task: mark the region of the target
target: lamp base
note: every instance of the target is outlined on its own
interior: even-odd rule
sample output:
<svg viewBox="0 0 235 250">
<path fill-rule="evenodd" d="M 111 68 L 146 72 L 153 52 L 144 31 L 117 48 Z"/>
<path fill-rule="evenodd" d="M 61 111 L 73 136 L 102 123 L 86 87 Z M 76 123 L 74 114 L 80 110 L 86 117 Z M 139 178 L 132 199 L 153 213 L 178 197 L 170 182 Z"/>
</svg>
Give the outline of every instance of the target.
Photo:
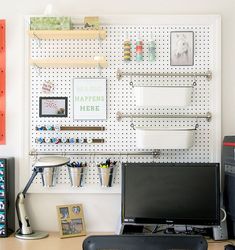
<svg viewBox="0 0 235 250">
<path fill-rule="evenodd" d="M 30 234 L 21 234 L 20 232 L 16 232 L 15 235 L 16 238 L 27 240 L 35 240 L 44 238 L 48 237 L 49 234 L 45 232 L 36 231 Z"/>
</svg>

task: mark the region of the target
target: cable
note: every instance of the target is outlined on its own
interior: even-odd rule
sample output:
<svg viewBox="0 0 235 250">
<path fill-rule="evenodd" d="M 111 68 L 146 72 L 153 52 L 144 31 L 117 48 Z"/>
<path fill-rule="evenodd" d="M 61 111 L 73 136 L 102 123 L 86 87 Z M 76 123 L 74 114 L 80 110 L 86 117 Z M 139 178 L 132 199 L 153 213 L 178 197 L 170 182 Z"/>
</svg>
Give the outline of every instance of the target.
<svg viewBox="0 0 235 250">
<path fill-rule="evenodd" d="M 226 209 L 220 208 L 221 210 L 224 214 L 224 216 L 222 220 L 220 221 L 223 222 L 225 221 L 227 217 L 227 214 L 225 210 Z"/>
</svg>

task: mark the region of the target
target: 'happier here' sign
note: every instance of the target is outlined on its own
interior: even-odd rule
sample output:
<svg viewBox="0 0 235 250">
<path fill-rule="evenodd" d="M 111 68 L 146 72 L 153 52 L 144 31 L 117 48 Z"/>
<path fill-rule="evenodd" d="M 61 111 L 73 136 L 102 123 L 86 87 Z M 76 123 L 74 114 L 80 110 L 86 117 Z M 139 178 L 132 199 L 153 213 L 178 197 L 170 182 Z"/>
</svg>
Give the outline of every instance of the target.
<svg viewBox="0 0 235 250">
<path fill-rule="evenodd" d="M 106 79 L 74 79 L 73 99 L 74 107 L 74 120 L 101 120 L 106 119 Z"/>
</svg>

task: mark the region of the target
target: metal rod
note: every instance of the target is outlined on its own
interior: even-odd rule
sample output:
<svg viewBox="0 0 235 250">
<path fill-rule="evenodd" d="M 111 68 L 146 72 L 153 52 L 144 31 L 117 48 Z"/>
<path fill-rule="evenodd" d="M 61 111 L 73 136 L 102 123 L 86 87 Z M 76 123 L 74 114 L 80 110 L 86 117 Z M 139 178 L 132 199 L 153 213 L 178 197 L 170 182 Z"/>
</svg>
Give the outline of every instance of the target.
<svg viewBox="0 0 235 250">
<path fill-rule="evenodd" d="M 203 73 L 204 72 L 194 73 L 173 73 L 149 72 L 122 72 L 122 71 L 118 69 L 117 72 L 117 78 L 119 81 L 122 77 L 127 76 L 131 76 L 129 77 L 136 76 L 149 76 L 166 77 L 206 77 L 209 82 L 212 78 L 212 73 L 209 69 L 207 72 Z"/>
<path fill-rule="evenodd" d="M 209 112 L 208 112 L 205 114 L 199 114 L 189 115 L 191 114 L 185 115 L 176 115 L 164 114 L 162 115 L 158 114 L 152 115 L 146 114 L 124 114 L 119 111 L 118 111 L 116 115 L 118 121 L 121 121 L 122 118 L 156 118 L 203 118 L 207 119 L 208 123 L 211 120 L 212 116 L 213 115 Z"/>
<path fill-rule="evenodd" d="M 159 155 L 160 155 L 160 150 L 156 149 L 156 150 L 144 152 L 133 151 L 131 152 L 96 152 L 98 151 L 90 152 L 38 152 L 33 150 L 30 152 L 29 153 L 30 156 L 43 155 L 64 155 L 62 156 L 69 155 L 80 155 L 85 156 L 90 155 L 88 156 L 105 155 L 124 155 L 128 156 L 135 155 L 151 155 L 155 157 Z"/>
<path fill-rule="evenodd" d="M 149 88 L 147 87 L 163 88 L 192 88 L 196 85 L 193 84 L 189 85 L 173 85 L 175 86 L 171 85 L 152 85 L 152 83 L 150 84 L 137 84 L 131 83 L 130 86 L 134 88 L 135 87 L 144 87 Z"/>
</svg>

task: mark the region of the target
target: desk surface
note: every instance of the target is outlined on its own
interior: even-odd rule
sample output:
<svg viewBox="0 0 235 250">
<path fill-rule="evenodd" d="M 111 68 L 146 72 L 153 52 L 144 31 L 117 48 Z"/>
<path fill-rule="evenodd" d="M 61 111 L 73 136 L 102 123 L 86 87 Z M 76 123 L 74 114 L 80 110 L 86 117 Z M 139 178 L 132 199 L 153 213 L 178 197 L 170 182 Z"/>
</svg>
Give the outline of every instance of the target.
<svg viewBox="0 0 235 250">
<path fill-rule="evenodd" d="M 83 241 L 85 238 L 85 236 L 69 238 L 64 239 L 60 239 L 58 233 L 50 233 L 49 237 L 46 238 L 41 240 L 24 240 L 16 239 L 13 235 L 7 238 L 0 238 L 0 249 L 3 250 L 57 250 L 82 250 L 82 245 Z M 225 245 L 230 243 L 228 241 L 222 242 L 217 242 L 209 241 L 208 246 L 208 250 L 223 250 Z"/>
</svg>

